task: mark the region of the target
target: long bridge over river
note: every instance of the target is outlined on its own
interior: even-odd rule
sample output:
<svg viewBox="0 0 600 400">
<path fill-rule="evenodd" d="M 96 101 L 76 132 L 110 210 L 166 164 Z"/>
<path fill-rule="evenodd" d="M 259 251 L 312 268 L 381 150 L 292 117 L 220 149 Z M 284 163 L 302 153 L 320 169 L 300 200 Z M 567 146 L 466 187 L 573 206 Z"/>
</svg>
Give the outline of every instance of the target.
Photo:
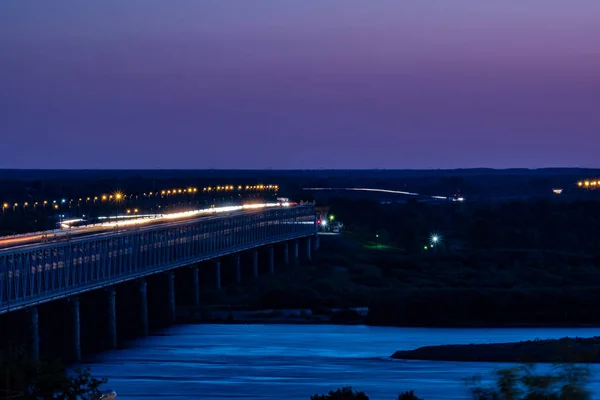
<svg viewBox="0 0 600 400">
<path fill-rule="evenodd" d="M 39 358 L 39 308 L 48 303 L 68 301 L 70 314 L 68 327 L 61 325 L 60 329 L 70 331 L 71 359 L 78 361 L 81 357 L 80 297 L 90 292 L 102 292 L 107 310 L 104 322 L 109 347 L 117 348 L 116 288 L 122 285 L 134 283 L 137 288 L 140 334 L 148 335 L 148 295 L 146 279 L 156 275 L 164 276 L 166 293 L 162 294 L 171 321 L 175 321 L 175 304 L 176 290 L 174 276 L 175 271 L 185 268 L 191 271 L 190 279 L 181 282 L 191 291 L 193 306 L 200 306 L 199 268 L 214 268 L 214 289 L 222 289 L 221 260 L 227 257 L 234 259 L 236 283 L 242 282 L 242 269 L 241 254 L 250 253 L 252 276 L 257 277 L 259 273 L 259 250 L 266 254 L 269 273 L 275 272 L 275 246 L 279 247 L 283 264 L 288 264 L 291 258 L 297 261 L 301 248 L 307 259 L 311 259 L 311 249 L 317 248 L 315 208 L 312 204 L 251 211 L 240 211 L 226 216 L 196 217 L 115 231 L 78 236 L 71 239 L 29 244 L 0 249 L 0 314 L 24 313 L 27 317 L 31 357 Z"/>
</svg>

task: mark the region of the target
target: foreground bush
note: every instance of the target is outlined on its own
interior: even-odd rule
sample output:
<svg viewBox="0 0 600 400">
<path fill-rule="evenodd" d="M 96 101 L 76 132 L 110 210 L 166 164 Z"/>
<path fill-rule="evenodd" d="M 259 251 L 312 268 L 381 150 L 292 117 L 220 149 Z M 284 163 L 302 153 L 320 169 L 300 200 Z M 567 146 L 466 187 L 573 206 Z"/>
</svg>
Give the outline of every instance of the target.
<svg viewBox="0 0 600 400">
<path fill-rule="evenodd" d="M 93 377 L 88 369 L 76 369 L 70 372 L 60 361 L 48 362 L 36 362 L 27 357 L 26 352 L 19 346 L 8 345 L 4 350 L 0 351 L 0 371 L 2 375 L 0 382 L 0 397 L 28 400 L 49 400 L 53 399 L 68 400 L 74 400 L 98 398 L 101 392 L 100 387 L 108 381 Z"/>
<path fill-rule="evenodd" d="M 519 366 L 514 368 L 502 369 L 496 372 L 496 380 L 493 385 L 483 386 L 479 377 L 472 378 L 468 383 L 473 400 L 591 400 L 591 394 L 586 387 L 589 382 L 590 375 L 589 368 L 573 364 L 569 364 L 556 367 L 549 373 L 536 373 L 534 365 Z M 334 392 L 330 391 L 328 395 L 312 395 L 310 400 L 369 400 L 368 396 L 363 392 L 354 391 L 351 387 L 343 387 Z M 424 400 L 415 395 L 412 390 L 399 395 L 397 400 Z"/>
<path fill-rule="evenodd" d="M 334 392 L 335 391 L 330 391 L 328 395 L 320 395 L 316 394 L 310 397 L 311 400 L 369 400 L 369 397 L 363 392 L 359 392 L 355 391 L 350 387 L 343 387 Z"/>
<path fill-rule="evenodd" d="M 589 381 L 590 373 L 588 368 L 573 364 L 567 364 L 555 368 L 552 373 L 537 374 L 533 365 L 521 366 L 497 371 L 495 385 L 487 386 L 475 385 L 471 390 L 474 400 L 494 400 L 498 399 L 515 400 L 591 400 L 591 394 L 586 387 Z M 479 378 L 475 378 L 473 382 L 480 382 Z"/>
</svg>

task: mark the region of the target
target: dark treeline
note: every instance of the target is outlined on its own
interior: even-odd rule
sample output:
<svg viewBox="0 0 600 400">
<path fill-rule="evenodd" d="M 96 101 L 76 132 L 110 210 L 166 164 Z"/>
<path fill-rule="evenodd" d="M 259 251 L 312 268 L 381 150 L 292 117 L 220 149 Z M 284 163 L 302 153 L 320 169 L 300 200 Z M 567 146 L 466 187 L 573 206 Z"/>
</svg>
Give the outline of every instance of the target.
<svg viewBox="0 0 600 400">
<path fill-rule="evenodd" d="M 577 188 L 576 182 L 582 179 L 600 177 L 600 171 L 585 169 L 496 170 L 488 169 L 469 169 L 465 170 L 265 170 L 258 171 L 246 170 L 149 170 L 142 171 L 128 170 L 82 170 L 78 171 L 0 170 L 0 201 L 12 203 L 30 201 L 34 196 L 37 200 L 94 196 L 103 193 L 110 193 L 119 190 L 129 193 L 155 192 L 164 189 L 196 186 L 279 184 L 283 195 L 294 197 L 306 187 L 364 187 L 403 190 L 435 195 L 452 195 L 458 191 L 470 198 L 485 198 L 491 196 L 509 197 L 530 196 L 552 196 L 551 188 L 564 188 L 563 197 L 579 196 L 586 193 L 597 199 L 599 194 Z"/>
<path fill-rule="evenodd" d="M 362 200 L 354 201 L 343 199 L 332 199 L 330 203 L 332 213 L 345 222 L 348 230 L 360 235 L 361 239 L 375 241 L 375 235 L 379 234 L 379 243 L 401 248 L 408 253 L 420 251 L 432 232 L 439 233 L 444 239 L 443 243 L 448 250 L 482 250 L 499 249 L 514 250 L 518 249 L 563 251 L 570 253 L 594 255 L 600 254 L 600 215 L 597 211 L 599 205 L 598 201 L 586 201 L 582 200 L 567 202 L 549 200 L 533 202 L 525 202 L 447 203 L 429 204 L 412 201 L 404 203 L 380 204 L 374 201 Z"/>
<path fill-rule="evenodd" d="M 140 212 L 155 212 L 159 209 L 164 212 L 179 211 L 213 202 L 220 204 L 230 201 L 237 201 L 240 197 L 238 193 L 212 193 L 209 199 L 197 193 L 192 196 L 180 195 L 158 201 L 156 197 L 148 198 L 142 194 L 177 188 L 201 187 L 224 185 L 245 185 L 267 184 L 280 185 L 279 195 L 296 199 L 315 196 L 319 202 L 329 200 L 330 192 L 307 193 L 302 189 L 309 187 L 362 187 L 403 190 L 429 195 L 451 196 L 459 192 L 470 200 L 483 199 L 488 200 L 550 198 L 557 200 L 551 189 L 557 187 L 564 188 L 564 193 L 559 198 L 569 201 L 573 199 L 599 199 L 600 190 L 583 190 L 575 185 L 578 180 L 600 175 L 597 170 L 572 169 L 506 170 L 474 169 L 470 170 L 397 170 L 333 171 L 329 170 L 283 171 L 274 170 L 254 171 L 199 170 L 111 171 L 26 171 L 0 170 L 0 202 L 3 212 L 0 227 L 3 234 L 18 233 L 55 228 L 56 222 L 54 216 L 63 214 L 71 218 L 117 211 L 115 205 L 100 205 L 92 199 L 120 191 L 129 196 L 123 207 L 138 208 Z M 393 195 L 385 197 L 387 201 L 405 201 L 407 197 Z M 486 234 L 481 240 L 490 241 L 496 237 Z M 243 197 L 254 196 L 243 192 Z M 54 207 L 53 201 L 57 201 L 58 208 Z"/>
</svg>

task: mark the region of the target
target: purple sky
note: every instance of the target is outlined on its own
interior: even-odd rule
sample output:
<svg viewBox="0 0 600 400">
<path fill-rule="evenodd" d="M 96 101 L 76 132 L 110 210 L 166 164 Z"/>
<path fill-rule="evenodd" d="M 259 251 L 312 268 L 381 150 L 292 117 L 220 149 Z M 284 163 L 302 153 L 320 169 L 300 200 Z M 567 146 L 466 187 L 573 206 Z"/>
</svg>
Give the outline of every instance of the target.
<svg viewBox="0 0 600 400">
<path fill-rule="evenodd" d="M 1 0 L 0 9 L 0 168 L 414 168 L 578 166 L 600 167 L 600 0 L 191 0 Z"/>
</svg>

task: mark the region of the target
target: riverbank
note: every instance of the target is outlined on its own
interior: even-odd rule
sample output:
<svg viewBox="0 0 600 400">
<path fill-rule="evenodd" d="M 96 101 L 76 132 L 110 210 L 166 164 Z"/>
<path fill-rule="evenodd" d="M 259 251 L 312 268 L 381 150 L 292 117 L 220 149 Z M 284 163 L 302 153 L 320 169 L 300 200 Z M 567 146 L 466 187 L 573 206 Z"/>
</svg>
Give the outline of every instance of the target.
<svg viewBox="0 0 600 400">
<path fill-rule="evenodd" d="M 550 340 L 539 340 L 505 343 L 427 346 L 411 350 L 396 351 L 391 357 L 395 359 L 441 361 L 488 362 L 542 363 L 600 363 L 600 336 L 589 338 L 566 338 Z"/>
<path fill-rule="evenodd" d="M 187 323 L 208 323 L 213 324 L 217 323 L 242 324 L 345 324 L 360 325 L 365 324 L 365 319 L 368 312 L 368 307 L 363 307 L 347 309 L 325 308 L 316 311 L 309 309 L 256 309 L 238 308 L 230 306 L 215 306 L 211 307 L 204 307 L 196 309 L 192 308 L 184 308 L 178 310 L 177 321 Z"/>
<path fill-rule="evenodd" d="M 267 309 L 221 305 L 222 306 L 210 306 L 198 308 L 186 307 L 177 310 L 177 321 L 182 323 L 239 324 L 340 324 L 406 328 L 453 328 L 458 329 L 467 328 L 474 329 L 499 328 L 599 328 L 600 324 L 576 323 L 567 323 L 505 322 L 501 323 L 479 322 L 463 322 L 440 324 L 416 324 L 408 322 L 404 324 L 391 325 L 372 323 L 368 317 L 369 307 L 360 307 L 344 309 L 340 308 L 322 308 L 315 310 L 307 308 L 287 309 Z"/>
</svg>

